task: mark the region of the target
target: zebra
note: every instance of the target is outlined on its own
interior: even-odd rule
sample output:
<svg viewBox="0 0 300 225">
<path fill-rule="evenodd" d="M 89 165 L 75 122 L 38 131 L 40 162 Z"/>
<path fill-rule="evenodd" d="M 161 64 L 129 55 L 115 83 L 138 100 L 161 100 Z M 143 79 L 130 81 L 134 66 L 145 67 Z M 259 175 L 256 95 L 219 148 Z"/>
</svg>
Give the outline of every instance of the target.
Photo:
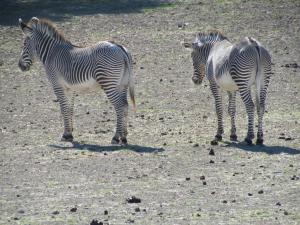
<svg viewBox="0 0 300 225">
<path fill-rule="evenodd" d="M 23 32 L 24 40 L 21 56 L 19 60 L 19 68 L 23 71 L 28 71 L 33 63 L 34 58 L 39 58 L 43 65 L 47 75 L 48 80 L 52 84 L 53 90 L 59 102 L 64 125 L 64 130 L 61 141 L 73 142 L 73 120 L 74 96 L 76 92 L 83 92 L 89 89 L 94 90 L 99 89 L 103 89 L 106 95 L 114 107 L 117 118 L 116 131 L 112 139 L 111 144 L 127 145 L 127 124 L 128 108 L 127 93 L 128 89 L 135 111 L 134 80 L 132 70 L 132 57 L 128 50 L 124 47 L 113 42 L 104 41 L 87 47 L 81 47 L 74 45 L 63 36 L 54 26 L 50 20 L 32 17 L 27 24 L 19 18 L 19 25 Z"/>
<path fill-rule="evenodd" d="M 258 118 L 258 128 L 256 144 L 263 145 L 263 117 L 265 110 L 265 104 L 266 96 L 271 74 L 271 57 L 268 51 L 258 41 L 251 37 L 245 37 L 239 42 L 232 44 L 220 31 L 212 31 L 204 33 L 197 33 L 195 42 L 191 43 L 184 42 L 183 45 L 186 48 L 192 49 L 191 57 L 193 62 L 194 72 L 191 80 L 196 84 L 201 84 L 205 73 L 210 84 L 210 88 L 214 97 L 218 124 L 217 132 L 210 144 L 215 145 L 222 140 L 223 128 L 223 115 L 221 90 L 227 91 L 229 100 L 228 111 L 231 118 L 231 130 L 230 141 L 237 141 L 235 118 L 236 110 L 236 95 L 237 91 L 240 93 L 242 100 L 245 105 L 248 118 L 248 131 L 245 140 L 247 144 L 251 145 L 254 137 L 254 104 L 251 95 L 251 86 L 256 85 L 256 103 Z"/>
</svg>

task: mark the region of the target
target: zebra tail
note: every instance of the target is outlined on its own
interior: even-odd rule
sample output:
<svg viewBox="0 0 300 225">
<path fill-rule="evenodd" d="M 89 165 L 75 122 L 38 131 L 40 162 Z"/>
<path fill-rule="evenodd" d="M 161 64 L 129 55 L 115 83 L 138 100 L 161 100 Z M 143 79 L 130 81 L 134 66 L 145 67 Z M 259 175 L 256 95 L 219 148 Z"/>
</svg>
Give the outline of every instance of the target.
<svg viewBox="0 0 300 225">
<path fill-rule="evenodd" d="M 263 87 L 263 83 L 264 81 L 262 72 L 261 57 L 261 45 L 258 41 L 253 38 L 249 37 L 249 41 L 250 41 L 252 46 L 255 47 L 255 48 L 257 52 L 256 62 L 257 66 L 256 73 L 256 93 L 258 102 L 260 102 L 260 97 L 261 87 Z M 257 107 L 259 107 L 258 105 Z"/>
<path fill-rule="evenodd" d="M 134 112 L 136 112 L 136 104 L 135 100 L 134 85 L 134 79 L 132 71 L 132 61 L 130 53 L 122 46 L 121 45 L 117 45 L 121 48 L 125 55 L 125 64 L 126 68 L 125 69 L 124 76 L 127 76 L 128 74 L 128 79 L 130 80 L 127 80 L 128 82 L 126 85 L 129 83 L 129 93 L 131 101 L 132 101 L 133 107 Z M 124 79 L 126 77 L 123 77 L 123 81 Z M 127 68 L 127 73 L 126 71 Z"/>
<path fill-rule="evenodd" d="M 133 107 L 134 112 L 136 112 L 136 104 L 135 100 L 134 85 L 134 81 L 132 71 L 131 65 L 127 64 L 128 65 L 129 77 L 129 93 L 131 101 L 132 101 Z"/>
</svg>

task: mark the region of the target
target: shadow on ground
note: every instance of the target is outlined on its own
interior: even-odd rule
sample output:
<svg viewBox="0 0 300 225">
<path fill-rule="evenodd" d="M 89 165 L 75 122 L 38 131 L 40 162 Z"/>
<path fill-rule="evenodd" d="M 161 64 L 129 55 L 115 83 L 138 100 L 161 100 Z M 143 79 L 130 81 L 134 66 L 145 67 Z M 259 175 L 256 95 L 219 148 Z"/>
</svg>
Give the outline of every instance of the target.
<svg viewBox="0 0 300 225">
<path fill-rule="evenodd" d="M 125 150 L 129 150 L 140 153 L 154 153 L 166 151 L 162 148 L 157 148 L 142 146 L 136 145 L 116 146 L 102 146 L 90 144 L 81 143 L 77 142 L 72 142 L 72 146 L 48 145 L 51 146 L 49 147 L 60 149 L 66 150 L 66 149 L 85 150 L 91 151 L 94 152 L 107 152 Z"/>
<path fill-rule="evenodd" d="M 141 12 L 144 9 L 170 6 L 172 3 L 168 0 L 21 0 L 0 0 L 0 25 L 17 25 L 17 19 L 21 17 L 25 21 L 29 20 L 33 16 L 50 19 L 54 21 L 63 20 L 75 15 L 78 16 L 82 15 L 103 14 L 135 13 Z"/>
<path fill-rule="evenodd" d="M 257 145 L 247 145 L 246 143 L 242 142 L 237 143 L 225 142 L 227 145 L 223 147 L 232 147 L 240 149 L 245 151 L 256 152 L 263 152 L 271 155 L 274 154 L 286 154 L 295 155 L 300 154 L 300 150 L 296 150 L 298 149 L 282 146 L 275 146 Z"/>
</svg>

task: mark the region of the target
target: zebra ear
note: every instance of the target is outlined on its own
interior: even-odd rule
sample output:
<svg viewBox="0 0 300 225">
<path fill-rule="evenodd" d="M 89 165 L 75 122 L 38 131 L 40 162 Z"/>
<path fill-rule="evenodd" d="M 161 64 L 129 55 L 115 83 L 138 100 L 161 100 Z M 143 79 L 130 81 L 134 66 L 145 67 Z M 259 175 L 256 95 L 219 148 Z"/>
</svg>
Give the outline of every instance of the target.
<svg viewBox="0 0 300 225">
<path fill-rule="evenodd" d="M 183 47 L 188 48 L 192 48 L 192 44 L 187 42 L 183 42 L 181 43 Z"/>
<path fill-rule="evenodd" d="M 19 25 L 22 30 L 24 34 L 29 34 L 32 30 L 32 28 L 31 28 L 24 23 L 20 17 L 19 19 Z"/>
<path fill-rule="evenodd" d="M 38 23 L 39 21 L 40 20 L 36 17 L 32 17 L 31 20 L 32 23 Z"/>
</svg>

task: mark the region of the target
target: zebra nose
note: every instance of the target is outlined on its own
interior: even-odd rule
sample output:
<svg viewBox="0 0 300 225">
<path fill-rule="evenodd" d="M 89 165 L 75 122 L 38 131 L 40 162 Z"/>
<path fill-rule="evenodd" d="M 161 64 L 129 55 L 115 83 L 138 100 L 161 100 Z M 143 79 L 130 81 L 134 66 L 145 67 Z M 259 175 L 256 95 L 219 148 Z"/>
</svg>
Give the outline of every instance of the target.
<svg viewBox="0 0 300 225">
<path fill-rule="evenodd" d="M 29 70 L 29 66 L 23 65 L 25 64 L 21 62 L 23 61 L 19 61 L 19 64 L 18 65 L 22 72 L 23 71 L 28 71 Z"/>
<path fill-rule="evenodd" d="M 197 78 L 199 77 L 194 76 L 193 75 L 192 80 L 194 83 L 194 84 L 198 85 L 202 83 L 201 79 Z"/>
</svg>

